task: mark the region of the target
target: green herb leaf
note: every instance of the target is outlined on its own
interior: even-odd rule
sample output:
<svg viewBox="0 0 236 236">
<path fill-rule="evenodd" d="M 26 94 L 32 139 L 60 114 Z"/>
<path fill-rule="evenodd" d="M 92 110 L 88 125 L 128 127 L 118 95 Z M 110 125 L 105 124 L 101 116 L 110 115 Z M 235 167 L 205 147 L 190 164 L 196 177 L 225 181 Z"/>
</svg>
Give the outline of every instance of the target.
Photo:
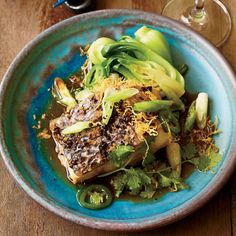
<svg viewBox="0 0 236 236">
<path fill-rule="evenodd" d="M 199 156 L 201 157 L 196 157 L 190 160 L 191 163 L 195 165 L 198 170 L 203 171 L 207 170 L 209 165 L 210 165 L 210 159 L 208 157 L 204 156 Z"/>
<path fill-rule="evenodd" d="M 179 112 L 173 112 L 169 110 L 161 110 L 158 115 L 160 120 L 162 124 L 163 129 L 167 132 L 170 133 L 170 131 L 172 135 L 178 135 L 180 131 L 179 116 Z"/>
<path fill-rule="evenodd" d="M 222 157 L 221 156 L 220 154 L 213 151 L 212 151 L 208 154 L 210 155 L 202 155 L 198 157 L 192 158 L 194 159 L 189 160 L 189 162 L 195 165 L 198 170 L 202 171 L 206 171 L 213 170 L 217 165 L 220 161 Z"/>
<path fill-rule="evenodd" d="M 210 160 L 210 164 L 209 168 L 211 169 L 216 167 L 221 160 L 222 159 L 222 155 L 217 152 L 211 151 L 209 156 Z"/>
<path fill-rule="evenodd" d="M 133 147 L 129 145 L 121 145 L 119 146 L 111 152 L 109 153 L 108 157 L 117 167 L 121 167 L 125 165 L 125 161 L 126 162 L 129 155 L 135 151 Z"/>
<path fill-rule="evenodd" d="M 171 183 L 171 179 L 164 175 L 160 174 L 159 173 L 160 178 L 159 179 L 159 183 L 161 187 L 165 188 L 170 187 L 172 182 Z"/>
<path fill-rule="evenodd" d="M 148 176 L 143 170 L 136 168 L 132 168 L 128 169 L 124 169 L 124 172 L 121 172 L 114 176 L 111 182 L 114 188 L 116 197 L 119 197 L 122 192 L 126 189 L 128 190 L 130 194 L 135 195 L 139 195 L 140 191 L 145 188 L 151 187 L 151 177 Z"/>
<path fill-rule="evenodd" d="M 188 185 L 185 183 L 184 182 L 182 178 L 178 176 L 178 175 L 175 171 L 171 171 L 167 177 L 167 175 L 159 174 L 159 183 L 160 187 L 167 188 L 168 188 L 172 191 L 176 191 L 188 188 Z"/>
<path fill-rule="evenodd" d="M 142 184 L 144 185 L 148 185 L 151 184 L 151 179 L 143 170 L 139 169 L 130 168 L 134 171 L 137 172 Z"/>
<path fill-rule="evenodd" d="M 181 155 L 184 160 L 188 160 L 191 159 L 196 156 L 198 152 L 196 146 L 192 143 L 188 143 L 187 145 L 183 146 L 182 150 L 181 151 Z"/>
<path fill-rule="evenodd" d="M 151 179 L 143 170 L 135 168 L 129 168 L 131 169 L 126 169 L 126 171 L 128 178 L 127 186 L 129 190 L 134 191 L 136 191 L 135 190 L 139 192 L 143 186 L 151 184 Z"/>
<path fill-rule="evenodd" d="M 157 190 L 154 190 L 152 186 L 145 186 L 145 190 L 140 193 L 140 196 L 145 199 L 151 199 L 154 195 L 156 191 Z"/>
<path fill-rule="evenodd" d="M 170 175 L 170 178 L 172 182 L 171 191 L 177 191 L 185 189 L 189 188 L 188 187 L 188 186 L 181 177 L 179 177 L 178 173 L 174 171 L 172 171 Z"/>
<path fill-rule="evenodd" d="M 134 171 L 136 170 L 132 168 L 128 171 L 130 172 L 127 172 L 128 177 L 127 186 L 131 191 L 136 189 L 140 189 L 142 184 L 142 182 L 137 171 Z"/>
<path fill-rule="evenodd" d="M 123 191 L 127 183 L 127 177 L 126 172 L 120 172 L 116 174 L 113 178 L 111 182 L 112 186 L 113 185 L 115 191 L 115 195 L 118 199 L 120 195 Z"/>
</svg>

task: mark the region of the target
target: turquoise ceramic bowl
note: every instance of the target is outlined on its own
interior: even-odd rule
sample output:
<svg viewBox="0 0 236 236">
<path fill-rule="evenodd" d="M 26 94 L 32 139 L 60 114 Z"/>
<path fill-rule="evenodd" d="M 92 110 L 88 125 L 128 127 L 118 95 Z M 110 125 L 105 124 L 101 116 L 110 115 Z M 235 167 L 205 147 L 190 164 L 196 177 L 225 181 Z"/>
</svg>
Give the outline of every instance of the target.
<svg viewBox="0 0 236 236">
<path fill-rule="evenodd" d="M 8 69 L 1 85 L 1 100 L 0 107 L 1 121 L 0 125 L 1 151 L 2 156 L 9 170 L 16 180 L 32 198 L 51 211 L 67 219 L 86 226 L 108 230 L 124 230 L 128 231 L 152 228 L 164 225 L 182 218 L 201 206 L 216 193 L 229 177 L 235 167 L 236 129 L 236 86 L 234 74 L 226 61 L 216 49 L 200 36 L 175 21 L 156 15 L 137 11 L 121 10 L 105 10 L 77 16 L 62 22 L 54 26 L 42 33 L 25 47 L 19 54 Z M 88 44 L 100 36 L 107 36 L 118 38 L 123 34 L 131 35 L 143 24 L 158 29 L 164 33 L 169 42 L 175 64 L 186 63 L 191 67 L 185 81 L 189 92 L 208 92 L 210 99 L 210 111 L 212 118 L 217 114 L 220 119 L 219 129 L 223 131 L 215 140 L 223 153 L 223 158 L 217 168 L 215 173 L 205 173 L 195 172 L 187 179 L 190 189 L 164 195 L 161 199 L 140 203 L 123 200 L 116 201 L 108 208 L 96 211 L 82 208 L 78 205 L 75 198 L 76 188 L 67 181 L 64 170 L 60 165 L 55 155 L 53 142 L 45 140 L 38 140 L 36 131 L 31 127 L 37 123 L 33 118 L 34 113 L 38 118 L 46 111 L 50 111 L 50 105 L 53 98 L 48 90 L 51 86 L 56 75 L 65 79 L 70 75 L 78 70 L 86 59 L 80 56 L 79 46 Z"/>
</svg>

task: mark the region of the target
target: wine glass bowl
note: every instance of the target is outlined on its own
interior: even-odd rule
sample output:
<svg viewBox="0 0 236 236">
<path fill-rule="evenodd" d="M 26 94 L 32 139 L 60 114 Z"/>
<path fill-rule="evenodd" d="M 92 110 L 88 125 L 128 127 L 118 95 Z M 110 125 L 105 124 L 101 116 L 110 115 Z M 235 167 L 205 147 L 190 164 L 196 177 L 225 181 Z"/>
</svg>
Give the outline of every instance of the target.
<svg viewBox="0 0 236 236">
<path fill-rule="evenodd" d="M 193 0 L 172 0 L 167 3 L 161 14 L 180 21 L 201 34 L 211 42 L 217 47 L 219 47 L 223 45 L 229 37 L 232 29 L 232 22 L 229 11 L 226 7 L 221 1 L 217 0 L 195 0 L 195 4 Z"/>
</svg>

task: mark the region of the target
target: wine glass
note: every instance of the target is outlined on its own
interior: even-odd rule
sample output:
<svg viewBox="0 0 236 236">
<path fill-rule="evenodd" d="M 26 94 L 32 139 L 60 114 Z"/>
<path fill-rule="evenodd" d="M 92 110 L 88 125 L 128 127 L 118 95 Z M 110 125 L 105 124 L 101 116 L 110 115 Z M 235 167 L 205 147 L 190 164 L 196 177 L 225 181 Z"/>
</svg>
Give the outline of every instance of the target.
<svg viewBox="0 0 236 236">
<path fill-rule="evenodd" d="M 170 0 L 163 9 L 162 14 L 169 17 L 180 21 L 185 24 L 189 26 L 200 33 L 217 47 L 222 46 L 226 41 L 230 35 L 232 27 L 232 21 L 229 12 L 224 4 L 219 0 L 195 0 L 195 2 L 192 0 Z"/>
</svg>

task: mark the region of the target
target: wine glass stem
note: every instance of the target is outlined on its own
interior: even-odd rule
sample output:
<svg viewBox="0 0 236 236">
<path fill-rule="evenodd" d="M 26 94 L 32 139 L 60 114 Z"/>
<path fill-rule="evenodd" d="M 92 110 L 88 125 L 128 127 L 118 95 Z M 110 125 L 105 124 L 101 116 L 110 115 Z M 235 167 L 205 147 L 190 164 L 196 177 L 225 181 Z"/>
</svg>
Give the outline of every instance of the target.
<svg viewBox="0 0 236 236">
<path fill-rule="evenodd" d="M 195 8 L 198 9 L 203 9 L 204 7 L 205 0 L 195 0 Z"/>
<path fill-rule="evenodd" d="M 205 0 L 195 0 L 195 4 L 193 9 L 192 10 L 190 14 L 192 18 L 196 20 L 197 21 L 201 20 L 202 18 L 202 21 L 204 17 L 205 19 L 205 13 L 204 6 Z"/>
</svg>

